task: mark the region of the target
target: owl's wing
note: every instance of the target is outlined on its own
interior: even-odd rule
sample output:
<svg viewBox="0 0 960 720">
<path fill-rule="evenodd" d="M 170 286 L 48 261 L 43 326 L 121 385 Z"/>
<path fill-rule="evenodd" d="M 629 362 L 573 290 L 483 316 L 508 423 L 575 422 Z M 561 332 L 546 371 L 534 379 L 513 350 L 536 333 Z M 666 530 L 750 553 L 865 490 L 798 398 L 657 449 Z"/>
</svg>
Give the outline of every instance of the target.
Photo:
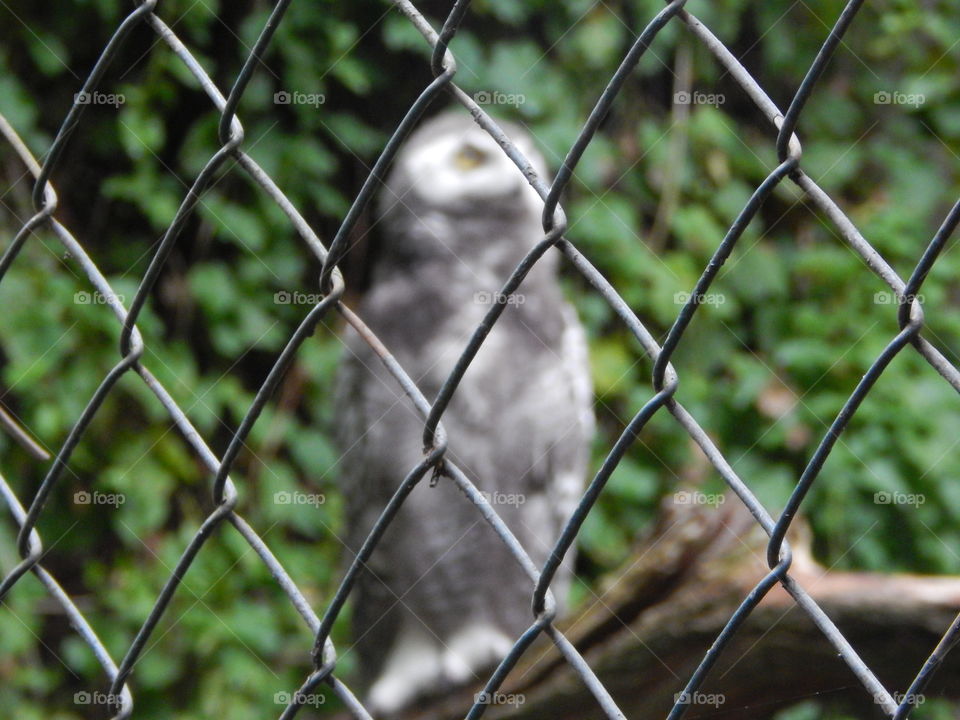
<svg viewBox="0 0 960 720">
<path fill-rule="evenodd" d="M 378 385 L 383 379 L 379 371 L 379 361 L 350 328 L 345 339 L 345 356 L 339 369 L 335 402 L 338 412 L 336 420 L 335 439 L 340 451 L 339 476 L 345 507 L 346 524 L 342 540 L 345 546 L 344 565 L 350 566 L 390 497 L 389 489 L 385 488 L 372 453 L 383 441 L 378 442 L 376 408 L 381 404 L 370 393 L 387 392 Z M 378 674 L 383 654 L 382 649 L 398 632 L 398 615 L 395 610 L 396 598 L 389 588 L 390 563 L 385 561 L 383 553 L 375 552 L 359 575 L 351 598 L 353 637 L 360 660 L 361 676 L 367 684 Z"/>
<path fill-rule="evenodd" d="M 362 353 L 353 337 L 347 337 L 343 357 L 338 370 L 334 403 L 337 413 L 335 418 L 334 439 L 341 455 L 338 464 L 338 478 L 346 509 L 346 520 L 343 541 L 352 554 L 358 552 L 363 541 L 363 528 L 368 526 L 361 516 L 364 512 L 365 459 L 367 455 L 364 450 L 367 443 L 368 411 L 364 393 L 364 375 L 368 373 L 361 358 Z"/>
<path fill-rule="evenodd" d="M 560 523 L 565 523 L 576 508 L 586 485 L 590 446 L 595 430 L 595 419 L 593 411 L 593 388 L 588 355 L 589 349 L 585 332 L 573 307 L 564 301 L 561 307 L 564 328 L 561 339 L 561 370 L 563 377 L 562 387 L 567 389 L 574 427 L 562 443 L 563 448 L 556 448 L 560 467 L 553 467 L 554 488 Z"/>
<path fill-rule="evenodd" d="M 549 440 L 547 449 L 534 469 L 542 485 L 544 510 L 537 537 L 531 539 L 539 548 L 542 562 L 559 537 L 581 499 L 586 485 L 591 441 L 594 431 L 593 392 L 588 360 L 588 348 L 585 332 L 571 306 L 564 302 L 562 306 L 563 329 L 558 349 L 554 350 L 554 361 L 543 380 L 546 387 L 541 400 L 542 431 Z M 562 609 L 573 578 L 575 551 L 570 549 L 551 586 Z M 528 523 L 534 519 L 531 508 Z"/>
</svg>

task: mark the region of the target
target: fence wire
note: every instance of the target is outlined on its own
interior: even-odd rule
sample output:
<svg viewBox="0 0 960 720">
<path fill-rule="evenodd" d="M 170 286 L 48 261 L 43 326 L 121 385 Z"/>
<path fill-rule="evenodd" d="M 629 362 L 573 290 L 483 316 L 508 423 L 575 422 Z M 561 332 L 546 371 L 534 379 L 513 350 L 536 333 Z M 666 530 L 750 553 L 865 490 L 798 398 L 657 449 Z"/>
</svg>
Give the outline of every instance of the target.
<svg viewBox="0 0 960 720">
<path fill-rule="evenodd" d="M 226 98 L 172 29 L 157 13 L 157 0 L 147 0 L 136 7 L 116 29 L 73 102 L 42 165 L 38 164 L 12 127 L 0 117 L 0 131 L 35 178 L 32 199 L 35 211 L 0 256 L 0 282 L 33 233 L 48 228 L 76 260 L 121 325 L 120 360 L 106 375 L 80 415 L 34 496 L 24 503 L 0 475 L 0 494 L 19 529 L 17 546 L 21 561 L 0 582 L 1 601 L 28 572 L 36 575 L 110 678 L 107 696 L 114 719 L 130 718 L 134 710 L 132 670 L 168 607 L 186 571 L 224 523 L 232 525 L 258 555 L 315 636 L 312 669 L 279 717 L 294 718 L 313 689 L 326 684 L 355 718 L 371 718 L 367 710 L 337 674 L 337 652 L 329 633 L 353 588 L 359 570 L 369 558 L 409 493 L 428 473 L 443 475 L 463 490 L 535 584 L 530 625 L 486 682 L 484 693 L 492 697 L 529 646 L 542 634 L 548 636 L 594 697 L 607 718 L 625 717 L 583 657 L 556 627 L 550 583 L 614 469 L 650 419 L 663 408 L 696 443 L 768 536 L 768 573 L 745 598 L 692 675 L 668 717 L 680 718 L 690 706 L 681 699 L 695 694 L 738 629 L 770 589 L 780 584 L 816 625 L 889 718 L 905 718 L 951 648 L 960 640 L 960 616 L 954 620 L 898 703 L 811 596 L 790 575 L 791 553 L 784 537 L 842 431 L 891 360 L 909 346 L 960 393 L 960 371 L 921 335 L 925 317 L 916 296 L 960 218 L 960 201 L 951 210 L 905 282 L 861 234 L 836 203 L 801 169 L 802 145 L 794 131 L 808 99 L 864 0 L 850 0 L 835 22 L 784 114 L 713 32 L 685 9 L 686 0 L 670 1 L 643 29 L 606 85 L 551 184 L 539 176 L 512 141 L 454 80 L 458 66 L 449 46 L 468 13 L 469 0 L 456 0 L 438 33 L 408 0 L 393 1 L 432 47 L 432 80 L 414 101 L 369 174 L 330 245 L 324 244 L 269 175 L 243 150 L 244 129 L 235 111 L 291 0 L 277 2 Z M 507 303 L 494 302 L 432 404 L 361 319 L 342 302 L 344 282 L 336 266 L 346 253 L 348 238 L 403 142 L 434 100 L 451 94 L 498 143 L 544 200 L 543 237 L 503 285 L 497 298 L 508 299 L 541 256 L 555 247 L 586 278 L 653 360 L 653 397 L 636 412 L 594 476 L 542 569 L 536 566 L 484 496 L 449 458 L 441 421 L 462 376 Z M 708 289 L 752 218 L 777 185 L 789 179 L 833 222 L 843 239 L 897 295 L 899 329 L 847 399 L 817 447 L 780 516 L 772 516 L 739 477 L 693 416 L 674 398 L 680 379 L 669 363 Z M 581 158 L 631 72 L 668 23 L 679 23 L 706 47 L 770 123 L 779 163 L 756 189 L 723 238 L 660 346 L 618 293 L 564 235 L 568 222 L 559 201 Z M 322 617 L 318 616 L 255 529 L 235 509 L 239 492 L 228 474 L 249 433 L 298 350 L 322 317 L 337 311 L 364 337 L 424 418 L 424 457 L 407 475 L 365 541 Z M 307 313 L 274 363 L 222 457 L 218 458 L 144 360 L 145 342 L 137 328 L 138 319 L 177 238 L 215 175 L 230 159 L 280 207 L 309 250 L 323 263 L 319 281 L 322 299 Z M 139 375 L 212 475 L 213 509 L 187 545 L 126 653 L 116 662 L 72 599 L 41 563 L 45 545 L 35 528 L 71 457 L 104 400 L 125 374 Z M 191 73 L 219 114 L 219 147 L 194 180 L 160 242 L 129 306 L 124 305 L 76 237 L 56 219 L 57 195 L 49 182 L 95 91 L 133 29 L 141 25 L 149 26 Z M 466 717 L 479 718 L 488 706 L 477 695 Z"/>
</svg>

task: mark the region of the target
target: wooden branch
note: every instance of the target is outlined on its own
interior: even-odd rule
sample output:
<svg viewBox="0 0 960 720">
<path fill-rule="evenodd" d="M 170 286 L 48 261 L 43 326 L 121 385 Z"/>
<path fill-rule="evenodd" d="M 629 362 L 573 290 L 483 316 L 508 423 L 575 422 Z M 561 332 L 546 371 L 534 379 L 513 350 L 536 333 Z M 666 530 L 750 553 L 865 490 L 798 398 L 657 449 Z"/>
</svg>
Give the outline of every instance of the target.
<svg viewBox="0 0 960 720">
<path fill-rule="evenodd" d="M 737 607 L 765 573 L 766 535 L 733 497 L 718 507 L 668 504 L 655 529 L 599 596 L 560 625 L 583 656 L 629 718 L 665 718 L 678 694 Z M 859 718 L 886 717 L 838 654 L 791 597 L 779 586 L 773 589 L 744 625 L 719 660 L 686 717 L 764 718 L 803 699 L 817 698 L 847 706 Z M 960 609 L 960 578 L 830 572 L 812 560 L 808 535 L 802 528 L 789 538 L 795 553 L 790 575 L 813 597 L 889 691 L 903 693 Z M 523 720 L 587 720 L 604 717 L 589 691 L 546 638 L 533 647 L 510 676 L 484 717 Z M 403 720 L 437 720 L 463 717 L 478 687 L 455 691 L 420 705 L 403 715 Z M 935 677 L 924 696 L 960 698 L 960 652 L 954 652 Z"/>
</svg>

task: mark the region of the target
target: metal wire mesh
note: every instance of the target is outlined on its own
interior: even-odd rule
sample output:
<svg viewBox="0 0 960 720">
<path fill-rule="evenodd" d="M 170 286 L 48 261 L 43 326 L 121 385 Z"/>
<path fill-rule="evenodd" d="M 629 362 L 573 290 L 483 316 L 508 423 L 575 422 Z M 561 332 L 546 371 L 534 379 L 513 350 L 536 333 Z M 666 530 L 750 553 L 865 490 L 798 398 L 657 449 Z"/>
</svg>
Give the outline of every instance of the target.
<svg viewBox="0 0 960 720">
<path fill-rule="evenodd" d="M 362 568 L 409 493 L 429 472 L 441 475 L 460 487 L 535 583 L 532 622 L 475 698 L 467 718 L 480 717 L 512 668 L 540 634 L 550 638 L 610 718 L 625 717 L 585 660 L 554 624 L 555 606 L 549 590 L 556 571 L 615 468 L 649 420 L 663 408 L 689 434 L 768 536 L 767 573 L 737 609 L 686 685 L 668 718 L 680 718 L 726 646 L 766 593 L 779 583 L 809 616 L 888 717 L 903 719 L 960 635 L 960 616 L 952 623 L 900 702 L 888 691 L 820 607 L 790 574 L 791 553 L 784 537 L 842 431 L 893 357 L 908 347 L 922 356 L 955 390 L 960 391 L 960 371 L 923 337 L 924 315 L 915 297 L 960 217 L 960 202 L 949 212 L 906 282 L 898 276 L 832 199 L 801 169 L 802 149 L 794 129 L 827 64 L 863 3 L 851 0 L 833 25 L 784 114 L 721 41 L 677 0 L 667 3 L 637 37 L 604 89 L 551 184 L 539 177 L 511 140 L 475 101 L 454 83 L 458 63 L 448 47 L 468 13 L 468 0 L 457 0 L 438 33 L 408 0 L 393 1 L 433 48 L 430 66 L 434 79 L 415 100 L 380 155 L 328 249 L 272 179 L 243 151 L 244 129 L 235 111 L 291 0 L 277 2 L 226 98 L 157 11 L 157 0 L 145 0 L 119 24 L 76 97 L 41 167 L 5 120 L 0 125 L 3 135 L 36 179 L 32 196 L 35 212 L 6 247 L 0 260 L 0 281 L 34 231 L 47 227 L 77 260 L 122 327 L 119 363 L 106 375 L 80 415 L 34 496 L 24 503 L 0 476 L 0 494 L 19 528 L 18 550 L 22 560 L 0 582 L 0 600 L 29 572 L 37 576 L 112 680 L 105 696 L 116 718 L 130 718 L 134 709 L 132 669 L 171 602 L 187 569 L 224 523 L 232 525 L 256 552 L 315 636 L 313 671 L 288 698 L 281 718 L 294 718 L 314 689 L 325 683 L 357 719 L 371 716 L 337 674 L 337 651 L 329 636 Z M 494 302 L 437 397 L 430 403 L 358 316 L 343 303 L 344 283 L 336 266 L 347 250 L 347 239 L 403 142 L 433 100 L 450 93 L 498 143 L 543 198 L 543 238 L 502 285 L 498 298 L 510 298 L 539 257 L 555 248 L 584 276 L 653 360 L 653 396 L 635 415 L 607 455 L 558 539 L 544 568 L 537 568 L 483 495 L 449 458 L 441 421 L 462 376 L 507 303 Z M 830 219 L 844 240 L 897 295 L 899 329 L 848 398 L 817 447 L 780 516 L 773 517 L 739 477 L 693 416 L 674 398 L 680 379 L 669 363 L 708 289 L 748 224 L 778 183 L 790 180 Z M 568 224 L 558 200 L 626 79 L 667 23 L 681 23 L 716 59 L 772 125 L 779 162 L 743 207 L 686 300 L 662 346 L 592 264 L 563 236 Z M 322 616 L 317 615 L 258 533 L 235 510 L 238 492 L 229 474 L 240 449 L 302 343 L 329 312 L 338 312 L 366 339 L 424 418 L 424 457 L 408 474 L 380 517 Z M 321 299 L 302 320 L 273 365 L 222 457 L 218 458 L 144 361 L 145 344 L 136 323 L 178 236 L 215 174 L 230 158 L 282 209 L 294 229 L 323 265 L 320 280 Z M 35 527 L 71 456 L 105 399 L 126 374 L 139 375 L 212 474 L 213 509 L 190 541 L 124 656 L 117 663 L 71 598 L 42 564 L 44 545 Z M 80 122 L 91 94 L 99 92 L 102 77 L 133 29 L 145 23 L 187 68 L 219 113 L 219 148 L 196 177 L 158 246 L 131 302 L 126 307 L 75 236 L 56 219 L 57 196 L 49 180 Z"/>
</svg>

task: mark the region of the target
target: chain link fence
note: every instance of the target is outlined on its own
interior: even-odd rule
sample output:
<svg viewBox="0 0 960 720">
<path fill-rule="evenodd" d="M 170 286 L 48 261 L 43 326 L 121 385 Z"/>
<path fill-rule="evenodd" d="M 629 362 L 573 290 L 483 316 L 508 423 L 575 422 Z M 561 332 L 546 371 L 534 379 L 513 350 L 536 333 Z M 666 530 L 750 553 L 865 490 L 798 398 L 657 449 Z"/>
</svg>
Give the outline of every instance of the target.
<svg viewBox="0 0 960 720">
<path fill-rule="evenodd" d="M 413 488 L 426 476 L 438 473 L 461 488 L 535 584 L 530 626 L 492 674 L 466 716 L 477 719 L 526 650 L 542 634 L 550 638 L 587 687 L 607 718 L 625 717 L 589 665 L 555 625 L 555 605 L 549 589 L 560 564 L 624 454 L 654 415 L 665 410 L 698 446 L 769 537 L 767 556 L 769 571 L 743 601 L 683 689 L 668 718 L 680 718 L 690 707 L 682 698 L 693 696 L 742 624 L 770 590 L 780 584 L 820 630 L 888 717 L 904 719 L 960 635 L 960 617 L 948 628 L 905 694 L 894 696 L 790 572 L 791 552 L 784 537 L 839 437 L 888 364 L 903 350 L 918 353 L 955 390 L 960 391 L 960 370 L 923 337 L 924 315 L 916 296 L 960 218 L 960 202 L 951 209 L 908 278 L 903 280 L 859 232 L 840 206 L 802 170 L 803 150 L 795 128 L 820 78 L 864 2 L 851 0 L 833 25 L 784 113 L 728 48 L 678 0 L 667 3 L 637 37 L 603 91 L 551 184 L 542 179 L 491 117 L 456 84 L 457 61 L 449 46 L 469 12 L 468 0 L 457 0 L 437 32 L 410 1 L 393 2 L 433 49 L 430 67 L 434 79 L 412 103 L 373 167 L 328 248 L 272 179 L 244 150 L 244 128 L 236 110 L 291 1 L 277 2 L 229 92 L 225 96 L 164 18 L 156 0 L 139 4 L 118 26 L 78 92 L 43 163 L 39 164 L 6 119 L 0 123 L 2 134 L 34 178 L 34 214 L 2 249 L 0 281 L 37 229 L 48 229 L 80 264 L 90 284 L 122 327 L 119 361 L 102 380 L 51 463 L 43 483 L 32 496 L 22 497 L 0 476 L 0 496 L 19 529 L 17 549 L 22 560 L 2 577 L 1 600 L 30 572 L 38 578 L 111 680 L 104 694 L 115 719 L 134 715 L 135 667 L 195 558 L 230 523 L 256 553 L 314 635 L 313 668 L 299 688 L 291 688 L 282 718 L 294 718 L 315 689 L 325 684 L 357 719 L 371 716 L 337 672 L 337 651 L 329 634 L 349 597 L 358 573 Z M 498 298 L 509 298 L 541 255 L 558 250 L 600 295 L 652 360 L 653 397 L 639 409 L 610 450 L 565 527 L 544 567 L 536 567 L 484 496 L 449 458 L 441 421 L 462 376 L 507 303 L 494 302 L 432 404 L 357 315 L 342 302 L 345 286 L 337 266 L 348 250 L 348 239 L 404 139 L 436 99 L 451 95 L 490 134 L 543 198 L 544 237 L 502 285 Z M 794 183 L 832 222 L 842 239 L 895 294 L 899 329 L 857 385 L 819 443 L 782 513 L 773 516 L 757 499 L 694 417 L 674 398 L 681 379 L 669 363 L 714 280 L 749 223 L 778 184 Z M 564 235 L 568 222 L 558 200 L 630 73 L 669 23 L 677 23 L 706 48 L 766 118 L 780 162 L 754 191 L 718 246 L 661 345 L 610 284 Z M 240 450 L 302 344 L 323 318 L 338 312 L 370 345 L 424 418 L 424 457 L 399 486 L 321 616 L 317 614 L 259 534 L 236 510 L 239 491 L 229 475 Z M 231 160 L 281 209 L 309 251 L 323 264 L 318 285 L 322 298 L 305 316 L 279 354 L 221 458 L 216 456 L 167 389 L 147 367 L 138 320 L 177 239 L 217 173 Z M 36 525 L 99 408 L 125 375 L 138 375 L 211 473 L 212 510 L 189 542 L 123 657 L 113 658 L 75 602 L 42 563 L 45 547 Z M 218 111 L 220 147 L 196 177 L 158 245 L 130 303 L 124 304 L 74 234 L 57 219 L 57 194 L 50 182 L 94 95 L 102 92 L 102 78 L 135 28 L 146 24 L 183 64 Z M 44 453 L 5 415 L 4 424 L 41 459 Z"/>
</svg>

